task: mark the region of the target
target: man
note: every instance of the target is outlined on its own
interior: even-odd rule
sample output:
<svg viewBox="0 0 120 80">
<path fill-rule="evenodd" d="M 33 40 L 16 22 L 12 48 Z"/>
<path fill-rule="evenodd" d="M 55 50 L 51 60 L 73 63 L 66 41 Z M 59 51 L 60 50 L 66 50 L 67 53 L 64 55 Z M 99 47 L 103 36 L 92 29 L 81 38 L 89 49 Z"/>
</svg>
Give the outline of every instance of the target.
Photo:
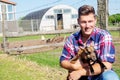
<svg viewBox="0 0 120 80">
<path fill-rule="evenodd" d="M 78 24 L 79 24 L 81 29 L 80 31 L 70 35 L 66 41 L 63 49 L 62 54 L 60 58 L 60 63 L 61 67 L 62 67 L 68 70 L 69 71 L 71 71 L 68 76 L 68 80 L 87 80 L 80 77 L 84 76 L 88 76 L 88 80 L 119 80 L 118 76 L 117 75 L 112 69 L 112 64 L 115 60 L 115 49 L 113 44 L 112 41 L 111 35 L 107 31 L 100 29 L 96 27 L 96 21 L 95 11 L 93 7 L 89 5 L 84 5 L 80 7 L 78 11 Z M 96 52 L 97 52 L 96 54 L 97 56 L 107 68 L 108 69 L 102 70 L 102 67 L 101 69 L 100 64 L 96 63 L 93 65 L 92 66 L 94 70 L 94 74 L 91 73 L 89 68 L 88 64 L 83 63 L 79 60 L 76 61 L 75 64 L 70 63 L 70 61 L 77 53 L 80 48 L 81 47 L 85 48 L 84 47 L 91 44 L 92 43 L 94 43 L 94 47 Z"/>
</svg>

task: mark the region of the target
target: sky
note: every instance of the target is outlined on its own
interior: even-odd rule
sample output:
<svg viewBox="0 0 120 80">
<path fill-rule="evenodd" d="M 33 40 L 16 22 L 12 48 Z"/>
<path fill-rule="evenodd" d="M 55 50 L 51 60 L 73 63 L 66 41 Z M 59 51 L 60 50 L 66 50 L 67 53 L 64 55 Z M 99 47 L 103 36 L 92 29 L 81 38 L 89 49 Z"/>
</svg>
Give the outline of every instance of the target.
<svg viewBox="0 0 120 80">
<path fill-rule="evenodd" d="M 85 4 L 91 5 L 94 6 L 94 7 L 97 13 L 97 0 L 9 0 L 12 1 L 16 3 L 16 18 L 19 19 L 19 18 L 24 16 L 31 12 L 43 9 L 54 6 L 61 4 L 63 4 L 71 6 L 75 8 L 76 9 L 77 9 L 81 6 Z M 120 0 L 109 0 L 109 6 L 108 4 L 109 12 L 110 15 L 120 13 Z"/>
</svg>

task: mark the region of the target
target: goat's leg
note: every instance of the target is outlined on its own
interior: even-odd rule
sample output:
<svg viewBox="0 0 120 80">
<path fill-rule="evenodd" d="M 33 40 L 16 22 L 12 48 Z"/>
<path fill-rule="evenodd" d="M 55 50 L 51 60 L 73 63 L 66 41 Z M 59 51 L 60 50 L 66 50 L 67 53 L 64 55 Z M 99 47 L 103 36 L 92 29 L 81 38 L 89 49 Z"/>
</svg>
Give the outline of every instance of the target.
<svg viewBox="0 0 120 80">
<path fill-rule="evenodd" d="M 107 69 L 105 65 L 99 60 L 97 60 L 100 65 L 101 69 Z"/>
<path fill-rule="evenodd" d="M 90 69 L 91 73 L 94 74 L 94 70 L 91 64 L 89 63 L 91 62 L 88 62 Z"/>
</svg>

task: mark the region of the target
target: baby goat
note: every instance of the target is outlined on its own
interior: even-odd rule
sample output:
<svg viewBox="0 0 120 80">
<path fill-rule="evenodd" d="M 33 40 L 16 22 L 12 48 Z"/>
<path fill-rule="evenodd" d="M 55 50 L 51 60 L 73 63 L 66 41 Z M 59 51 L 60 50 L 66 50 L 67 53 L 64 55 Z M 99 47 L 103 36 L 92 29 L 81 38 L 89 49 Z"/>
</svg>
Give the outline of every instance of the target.
<svg viewBox="0 0 120 80">
<path fill-rule="evenodd" d="M 88 63 L 88 64 L 90 68 L 91 73 L 93 74 L 94 72 L 94 70 L 92 66 L 93 64 L 98 63 L 100 64 L 101 69 L 104 69 L 102 70 L 106 69 L 106 66 L 99 60 L 101 59 L 98 59 L 96 55 L 96 51 L 95 51 L 93 46 L 88 47 L 87 45 L 84 49 L 79 49 L 78 53 L 77 54 L 74 58 L 72 58 L 70 62 L 74 64 L 79 58 L 83 63 Z"/>
</svg>

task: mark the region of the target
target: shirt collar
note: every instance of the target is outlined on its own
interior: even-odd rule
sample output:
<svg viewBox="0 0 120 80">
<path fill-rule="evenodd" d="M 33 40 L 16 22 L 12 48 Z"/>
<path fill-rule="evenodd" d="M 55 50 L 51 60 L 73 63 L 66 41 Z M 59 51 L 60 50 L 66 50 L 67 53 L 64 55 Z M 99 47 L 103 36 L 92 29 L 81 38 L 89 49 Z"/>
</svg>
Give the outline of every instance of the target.
<svg viewBox="0 0 120 80">
<path fill-rule="evenodd" d="M 79 31 L 76 33 L 74 35 L 75 38 L 79 44 L 79 45 L 84 46 L 83 42 L 81 36 L 82 38 L 81 31 L 82 30 Z M 95 37 L 97 30 L 96 26 L 93 30 L 93 31 L 88 40 L 89 41 L 94 41 L 95 39 Z"/>
<path fill-rule="evenodd" d="M 96 26 L 93 30 L 93 31 L 88 40 L 90 40 L 94 41 L 95 39 L 95 37 L 97 29 Z M 81 29 L 77 34 L 78 37 L 79 35 L 78 40 L 80 44 L 83 44 L 82 40 L 81 36 L 82 37 L 80 33 L 81 33 Z"/>
<path fill-rule="evenodd" d="M 97 32 L 97 28 L 95 27 L 91 35 L 90 36 L 90 37 L 94 42 L 96 33 Z"/>
</svg>

